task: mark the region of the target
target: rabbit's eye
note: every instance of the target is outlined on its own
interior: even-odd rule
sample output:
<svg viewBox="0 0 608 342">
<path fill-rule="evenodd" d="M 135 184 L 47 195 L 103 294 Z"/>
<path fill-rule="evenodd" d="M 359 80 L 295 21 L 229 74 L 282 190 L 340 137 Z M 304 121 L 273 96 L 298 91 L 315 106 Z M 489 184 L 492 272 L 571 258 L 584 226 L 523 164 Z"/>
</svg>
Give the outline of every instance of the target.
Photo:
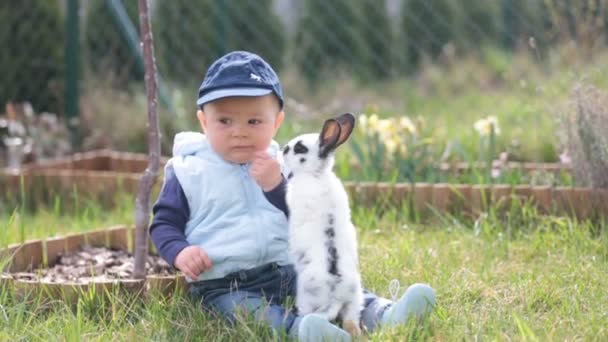
<svg viewBox="0 0 608 342">
<path fill-rule="evenodd" d="M 303 141 L 299 141 L 295 144 L 294 149 L 294 154 L 303 154 L 308 153 L 308 148 L 301 142 Z"/>
<path fill-rule="evenodd" d="M 288 154 L 289 150 L 290 150 L 290 146 L 288 145 L 284 147 L 283 153 L 284 155 Z"/>
</svg>

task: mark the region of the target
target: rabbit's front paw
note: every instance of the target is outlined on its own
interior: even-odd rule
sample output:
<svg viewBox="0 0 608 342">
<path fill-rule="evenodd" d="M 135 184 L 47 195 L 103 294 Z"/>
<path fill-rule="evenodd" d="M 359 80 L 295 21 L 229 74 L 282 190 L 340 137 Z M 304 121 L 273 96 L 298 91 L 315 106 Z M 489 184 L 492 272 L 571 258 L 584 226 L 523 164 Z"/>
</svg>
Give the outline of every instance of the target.
<svg viewBox="0 0 608 342">
<path fill-rule="evenodd" d="M 344 321 L 343 324 L 343 329 L 347 331 L 351 336 L 360 336 L 361 334 L 361 330 L 357 322 L 351 321 Z"/>
</svg>

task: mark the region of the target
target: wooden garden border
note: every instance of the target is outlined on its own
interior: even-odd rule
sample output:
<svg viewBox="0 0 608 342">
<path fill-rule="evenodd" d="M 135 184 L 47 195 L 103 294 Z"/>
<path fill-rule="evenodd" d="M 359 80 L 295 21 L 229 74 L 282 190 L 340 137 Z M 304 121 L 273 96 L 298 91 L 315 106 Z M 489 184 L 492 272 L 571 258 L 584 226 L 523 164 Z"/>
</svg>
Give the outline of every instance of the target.
<svg viewBox="0 0 608 342">
<path fill-rule="evenodd" d="M 608 215 L 606 189 L 597 189 L 574 187 L 557 187 L 520 185 L 516 186 L 504 185 L 430 184 L 418 183 L 413 186 L 405 183 L 390 184 L 386 183 L 354 182 L 344 182 L 352 199 L 360 203 L 383 201 L 399 204 L 406 198 L 412 199 L 419 210 L 425 210 L 432 206 L 440 212 L 466 211 L 472 213 L 483 211 L 491 205 L 500 203 L 499 207 L 505 206 L 508 200 L 530 200 L 538 206 L 541 212 L 574 215 L 580 218 L 592 217 L 597 214 Z M 72 193 L 76 188 L 82 197 L 91 196 L 102 203 L 111 202 L 114 194 L 120 190 L 134 194 L 136 193 L 141 175 L 147 166 L 147 154 L 120 152 L 105 149 L 75 154 L 69 157 L 27 165 L 20 174 L 12 174 L 4 170 L 0 172 L 0 187 L 7 189 L 14 194 L 19 194 L 22 181 L 27 194 L 31 196 L 41 191 L 47 199 L 49 191 L 59 195 Z M 572 167 L 567 164 L 507 163 L 506 167 L 525 171 L 542 170 L 549 172 L 570 172 Z M 445 164 L 440 168 L 447 171 L 461 172 L 472 167 L 484 167 L 483 163 L 471 165 L 463 163 L 452 165 Z M 162 158 L 161 165 L 166 164 L 168 158 Z"/>
<path fill-rule="evenodd" d="M 26 272 L 42 267 L 52 267 L 57 261 L 60 254 L 75 251 L 86 245 L 97 247 L 106 247 L 117 250 L 133 252 L 134 229 L 123 226 L 115 226 L 109 228 L 52 238 L 27 241 L 21 244 L 15 244 L 0 250 L 0 260 L 7 261 L 1 275 L 0 280 L 4 288 L 12 289 L 19 298 L 24 298 L 28 295 L 42 295 L 44 299 L 61 300 L 71 304 L 75 303 L 80 295 L 92 290 L 103 296 L 113 293 L 124 292 L 135 294 L 150 293 L 159 293 L 165 296 L 169 296 L 177 290 L 187 294 L 187 284 L 182 274 L 169 276 L 147 275 L 146 280 L 121 279 L 104 282 L 97 281 L 86 284 L 49 282 L 38 280 L 33 281 L 15 278 L 15 273 Z M 150 250 L 153 254 L 154 246 L 150 245 Z"/>
<path fill-rule="evenodd" d="M 146 154 L 126 152 L 120 152 L 107 149 L 101 149 L 81 153 L 77 153 L 72 156 L 29 164 L 24 166 L 24 173 L 44 169 L 75 169 L 97 171 L 107 171 L 133 173 L 140 173 L 144 171 L 147 166 L 148 158 Z M 509 170 L 520 170 L 526 173 L 537 171 L 556 173 L 573 171 L 572 165 L 563 163 L 508 162 L 504 163 L 494 160 L 492 168 L 505 168 Z M 452 163 L 443 163 L 437 167 L 440 172 L 449 172 L 462 173 L 473 169 L 482 170 L 486 168 L 486 163 L 480 162 L 468 163 L 464 162 Z M 165 165 L 168 159 L 167 157 L 161 157 L 161 165 Z M 360 166 L 354 165 L 355 169 Z"/>
<path fill-rule="evenodd" d="M 120 152 L 107 149 L 101 149 L 81 153 L 77 153 L 67 157 L 42 161 L 25 165 L 23 169 L 23 174 L 28 174 L 43 170 L 59 169 L 64 170 L 75 170 L 107 172 L 132 173 L 141 174 L 148 165 L 148 157 L 146 154 L 126 152 Z M 164 157 L 161 160 L 161 165 L 165 165 L 168 159 Z"/>
<path fill-rule="evenodd" d="M 387 203 L 398 206 L 406 203 L 409 199 L 416 209 L 422 212 L 428 211 L 432 208 L 439 212 L 463 212 L 475 215 L 488 210 L 491 206 L 500 211 L 507 210 L 514 200 L 523 203 L 529 201 L 536 206 L 541 213 L 573 215 L 580 219 L 591 218 L 601 216 L 608 216 L 608 189 L 598 189 L 578 187 L 558 187 L 519 185 L 514 186 L 501 184 L 489 185 L 479 185 L 436 183 L 418 183 L 414 184 L 398 183 L 344 182 L 345 187 L 352 201 L 366 205 L 374 205 L 378 203 Z"/>
<path fill-rule="evenodd" d="M 573 168 L 571 164 L 559 163 L 547 163 L 525 162 L 508 162 L 504 163 L 500 161 L 493 161 L 492 168 L 512 170 L 519 170 L 524 173 L 528 173 L 537 171 L 558 174 L 562 172 L 572 172 Z M 465 163 L 467 162 L 459 162 L 454 164 L 443 163 L 439 166 L 439 170 L 443 172 L 450 172 L 461 173 L 472 170 L 472 169 L 483 170 L 488 166 L 483 162 Z"/>
<path fill-rule="evenodd" d="M 89 152 L 78 153 L 68 157 L 34 163 L 25 165 L 19 174 L 0 168 L 0 196 L 18 196 L 22 191 L 31 200 L 52 202 L 55 196 L 63 197 L 77 192 L 79 198 L 93 198 L 101 204 L 108 204 L 113 203 L 114 195 L 120 191 L 135 194 L 138 188 L 140 179 L 148 163 L 147 155 L 107 150 L 97 150 Z M 161 165 L 167 164 L 167 158 L 161 159 Z M 156 191 L 160 185 L 157 184 Z"/>
</svg>

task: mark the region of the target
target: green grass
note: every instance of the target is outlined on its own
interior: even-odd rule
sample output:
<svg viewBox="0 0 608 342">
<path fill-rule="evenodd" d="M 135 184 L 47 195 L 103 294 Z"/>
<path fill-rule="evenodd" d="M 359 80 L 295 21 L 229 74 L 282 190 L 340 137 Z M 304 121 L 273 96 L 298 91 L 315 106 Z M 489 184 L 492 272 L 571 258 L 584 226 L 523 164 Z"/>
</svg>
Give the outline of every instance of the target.
<svg viewBox="0 0 608 342">
<path fill-rule="evenodd" d="M 383 296 L 389 296 L 388 285 L 391 279 L 398 279 L 402 285 L 401 294 L 407 285 L 417 282 L 430 283 L 437 291 L 439 306 L 422 326 L 406 325 L 393 330 L 380 330 L 369 336 L 370 341 L 403 340 L 408 337 L 420 340 L 557 340 L 606 340 L 608 336 L 607 292 L 605 286 L 606 271 L 608 267 L 608 234 L 604 223 L 579 222 L 565 217 L 543 216 L 528 206 L 514 208 L 506 215 L 492 211 L 477 218 L 438 216 L 420 223 L 404 218 L 410 216 L 407 211 L 380 207 L 366 208 L 354 206 L 353 217 L 359 231 L 361 266 L 365 287 Z M 5 288 L 0 293 L 0 340 L 63 340 L 67 341 L 146 340 L 265 341 L 279 338 L 267 329 L 248 320 L 232 327 L 203 313 L 183 296 L 167 300 L 157 297 L 144 302 L 116 296 L 104 307 L 91 300 L 83 300 L 73 308 L 61 303 L 42 304 L 35 298 L 18 302 Z M 84 205 L 76 212 L 65 216 L 50 210 L 43 210 L 23 218 L 27 238 L 43 237 L 56 234 L 93 229 L 121 223 L 132 223 L 132 203 L 127 201 L 116 210 L 105 211 Z M 0 214 L 0 227 L 7 242 L 18 242 L 20 233 L 17 214 Z"/>
</svg>

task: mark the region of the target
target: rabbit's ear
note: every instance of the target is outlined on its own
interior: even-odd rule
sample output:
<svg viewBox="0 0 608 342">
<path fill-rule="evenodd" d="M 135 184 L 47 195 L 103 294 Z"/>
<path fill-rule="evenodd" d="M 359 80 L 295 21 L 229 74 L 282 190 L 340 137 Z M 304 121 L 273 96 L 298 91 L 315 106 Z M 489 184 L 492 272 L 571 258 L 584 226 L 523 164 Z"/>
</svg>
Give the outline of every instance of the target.
<svg viewBox="0 0 608 342">
<path fill-rule="evenodd" d="M 353 114 L 349 113 L 346 113 L 336 118 L 336 120 L 340 126 L 340 136 L 336 145 L 336 148 L 343 143 L 348 139 L 352 132 L 354 128 L 355 124 L 355 118 Z"/>
<path fill-rule="evenodd" d="M 319 157 L 323 159 L 327 157 L 331 151 L 333 151 L 336 147 L 341 134 L 341 127 L 337 120 L 333 119 L 329 119 L 325 121 L 325 122 L 319 137 Z"/>
</svg>

